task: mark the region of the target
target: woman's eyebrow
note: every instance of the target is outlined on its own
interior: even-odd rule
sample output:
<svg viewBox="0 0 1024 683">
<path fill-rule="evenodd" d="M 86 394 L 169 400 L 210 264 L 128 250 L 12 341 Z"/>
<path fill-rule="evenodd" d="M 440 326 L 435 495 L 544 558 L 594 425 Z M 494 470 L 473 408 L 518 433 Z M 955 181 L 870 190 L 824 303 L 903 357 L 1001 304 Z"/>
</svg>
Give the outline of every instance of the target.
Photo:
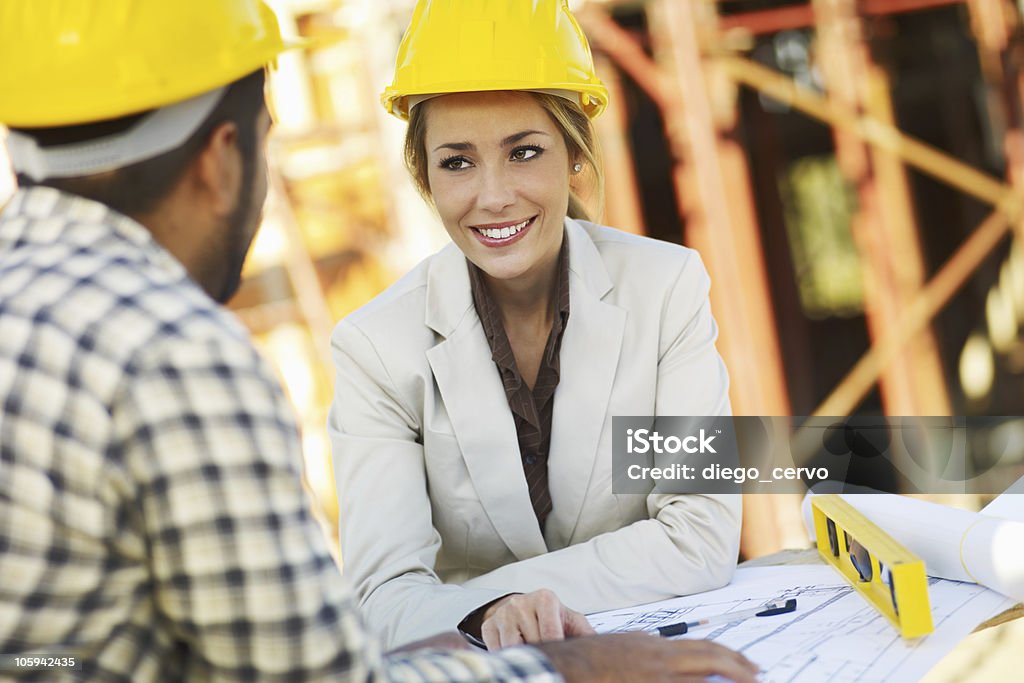
<svg viewBox="0 0 1024 683">
<path fill-rule="evenodd" d="M 551 137 L 546 133 L 539 130 L 525 130 L 506 137 L 501 142 L 502 146 L 508 146 L 518 142 L 524 138 L 534 134 L 544 135 Z"/>
<path fill-rule="evenodd" d="M 501 146 L 506 147 L 514 144 L 531 135 L 537 134 L 550 137 L 549 134 L 543 131 L 530 129 L 518 132 L 508 136 L 501 141 Z M 436 152 L 443 149 L 449 149 L 457 151 L 471 151 L 476 149 L 475 144 L 468 142 L 450 142 L 439 145 L 432 150 Z"/>
<path fill-rule="evenodd" d="M 475 145 L 468 142 L 448 142 L 435 147 L 433 151 L 436 152 L 442 149 L 450 149 L 458 151 L 468 151 L 475 150 Z"/>
</svg>

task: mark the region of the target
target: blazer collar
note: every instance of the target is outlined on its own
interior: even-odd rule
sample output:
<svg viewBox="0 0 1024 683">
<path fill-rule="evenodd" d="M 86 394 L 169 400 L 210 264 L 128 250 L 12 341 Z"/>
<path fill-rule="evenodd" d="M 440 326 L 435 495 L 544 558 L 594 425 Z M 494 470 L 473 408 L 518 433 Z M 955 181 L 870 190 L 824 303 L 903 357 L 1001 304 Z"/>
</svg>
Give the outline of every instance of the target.
<svg viewBox="0 0 1024 683">
<path fill-rule="evenodd" d="M 450 337 L 459 324 L 472 312 L 475 317 L 466 258 L 454 243 L 448 243 L 430 262 L 427 277 L 425 324 L 444 338 Z"/>
<path fill-rule="evenodd" d="M 549 547 L 536 522 L 523 475 L 514 420 L 480 322 L 473 307 L 466 259 L 454 245 L 449 245 L 432 260 L 427 276 L 426 323 L 444 339 L 426 353 L 468 470 L 491 523 L 516 557 L 522 560 L 548 551 Z M 561 347 L 561 381 L 555 396 L 549 469 L 554 509 L 546 525 L 552 548 L 568 545 L 577 524 L 587 490 L 579 482 L 588 480 L 596 459 L 622 343 L 626 312 L 601 300 L 613 286 L 597 248 L 581 224 L 568 218 L 565 224 L 570 264 L 570 316 Z M 562 387 L 576 387 L 572 393 Z"/>
<path fill-rule="evenodd" d="M 549 481 L 554 509 L 547 522 L 546 536 L 549 549 L 556 550 L 571 545 L 588 491 L 583 482 L 591 481 L 591 475 L 600 455 L 601 438 L 610 419 L 608 411 L 625 334 L 627 314 L 624 309 L 604 300 L 614 287 L 600 252 L 584 226 L 576 221 L 567 220 L 566 226 L 570 249 L 570 317 L 562 340 L 560 382 L 555 394 L 549 462 Z"/>
</svg>

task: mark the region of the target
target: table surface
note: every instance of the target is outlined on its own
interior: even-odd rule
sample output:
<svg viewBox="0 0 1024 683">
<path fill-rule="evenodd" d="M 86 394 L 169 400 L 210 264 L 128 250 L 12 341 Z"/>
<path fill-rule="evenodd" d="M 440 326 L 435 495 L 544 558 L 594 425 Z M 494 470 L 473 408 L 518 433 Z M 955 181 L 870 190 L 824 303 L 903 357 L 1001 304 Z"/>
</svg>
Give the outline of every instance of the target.
<svg viewBox="0 0 1024 683">
<path fill-rule="evenodd" d="M 824 564 L 815 547 L 804 549 L 790 549 L 781 551 L 765 556 L 746 561 L 739 565 L 743 567 L 772 566 L 818 564 Z M 976 628 L 975 632 L 1024 617 L 1024 604 L 1018 604 L 982 623 Z"/>
<path fill-rule="evenodd" d="M 919 683 L 974 683 L 1019 680 L 1024 642 L 1024 604 L 1017 604 L 979 625 L 966 639 L 962 641 L 927 674 Z M 808 564 L 824 564 L 815 548 L 785 550 L 741 563 L 742 567 L 799 565 Z"/>
</svg>

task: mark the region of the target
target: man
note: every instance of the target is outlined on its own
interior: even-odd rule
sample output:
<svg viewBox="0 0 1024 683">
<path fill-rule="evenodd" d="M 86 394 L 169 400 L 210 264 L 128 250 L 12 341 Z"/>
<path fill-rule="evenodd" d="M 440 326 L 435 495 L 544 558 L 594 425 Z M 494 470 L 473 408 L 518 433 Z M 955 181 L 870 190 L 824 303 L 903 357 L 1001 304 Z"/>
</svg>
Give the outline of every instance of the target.
<svg viewBox="0 0 1024 683">
<path fill-rule="evenodd" d="M 264 68 L 284 47 L 272 12 L 259 0 L 208 0 L 93 2 L 85 0 L 0 0 L 0 122 L 12 128 L 8 145 L 21 188 L 0 214 L 0 603 L 0 678 L 151 681 L 219 680 L 587 681 L 720 674 L 741 681 L 753 680 L 753 666 L 737 654 L 709 643 L 672 643 L 643 635 L 596 637 L 487 654 L 466 649 L 450 634 L 429 639 L 410 651 L 383 655 L 361 620 L 316 523 L 310 518 L 299 475 L 300 443 L 285 397 L 239 323 L 218 305 L 234 294 L 267 189 L 263 146 L 271 123 L 263 101 Z"/>
</svg>

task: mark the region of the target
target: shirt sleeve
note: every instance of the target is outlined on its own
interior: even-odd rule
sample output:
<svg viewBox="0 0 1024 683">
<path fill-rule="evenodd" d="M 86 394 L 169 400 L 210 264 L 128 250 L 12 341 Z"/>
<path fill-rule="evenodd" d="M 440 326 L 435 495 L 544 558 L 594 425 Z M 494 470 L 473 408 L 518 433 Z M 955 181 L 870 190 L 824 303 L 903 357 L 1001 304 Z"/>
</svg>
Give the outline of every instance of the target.
<svg viewBox="0 0 1024 683">
<path fill-rule="evenodd" d="M 125 491 L 127 521 L 139 528 L 147 548 L 154 617 L 188 654 L 186 678 L 231 681 L 277 680 L 388 681 L 560 681 L 541 652 L 528 647 L 499 654 L 429 651 L 386 658 L 359 616 L 351 591 L 332 560 L 327 543 L 313 517 L 300 478 L 300 442 L 291 409 L 268 367 L 248 344 L 180 341 L 153 349 L 136 362 L 114 408 L 115 444 L 135 490 Z"/>
<path fill-rule="evenodd" d="M 340 511 L 340 534 L 346 574 L 355 585 L 366 619 L 391 648 L 443 631 L 454 630 L 467 613 L 504 595 L 510 591 L 475 589 L 442 583 L 435 570 L 442 539 L 433 524 L 419 423 L 421 418 L 403 402 L 369 338 L 348 320 L 339 323 L 331 340 L 336 369 L 335 395 L 327 427 L 333 450 Z M 401 501 L 401 505 L 389 505 L 388 501 Z"/>
</svg>

